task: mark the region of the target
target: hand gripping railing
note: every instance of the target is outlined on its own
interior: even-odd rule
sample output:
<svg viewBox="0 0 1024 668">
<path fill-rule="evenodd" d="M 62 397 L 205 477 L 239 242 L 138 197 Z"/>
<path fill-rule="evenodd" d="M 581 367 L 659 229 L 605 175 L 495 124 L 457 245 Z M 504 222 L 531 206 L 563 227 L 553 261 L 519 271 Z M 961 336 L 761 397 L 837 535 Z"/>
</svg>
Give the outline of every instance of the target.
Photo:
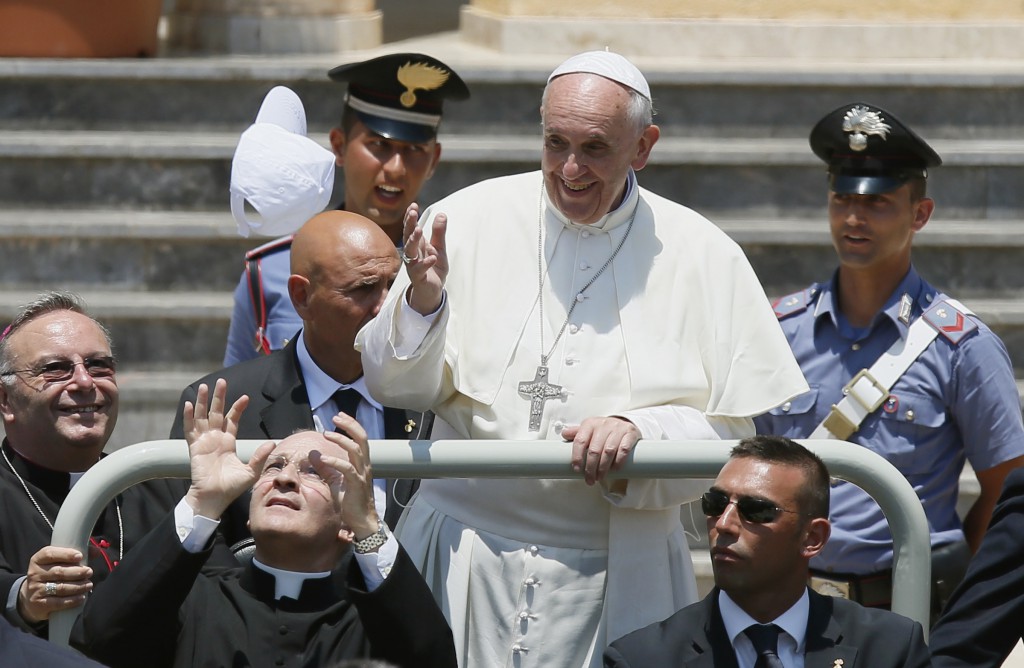
<svg viewBox="0 0 1024 668">
<path fill-rule="evenodd" d="M 877 454 L 848 442 L 829 440 L 801 440 L 802 444 L 818 454 L 826 463 L 832 475 L 859 485 L 878 502 L 889 522 L 894 541 L 892 610 L 921 622 L 927 634 L 929 617 L 931 564 L 928 526 L 924 511 L 914 491 L 899 471 Z M 371 441 L 374 474 L 378 477 L 461 478 L 580 478 L 570 467 L 571 444 L 546 441 L 437 441 L 380 441 Z M 85 555 L 92 526 L 111 499 L 132 485 L 154 478 L 189 478 L 188 450 L 183 440 L 163 440 L 142 443 L 120 449 L 93 466 L 72 489 L 58 514 L 52 537 L 52 545 L 75 548 Z M 714 478 L 726 461 L 734 441 L 640 441 L 624 468 L 612 475 L 619 478 Z M 50 619 L 49 640 L 65 645 L 80 608 L 55 612 Z M 246 461 L 262 441 L 244 440 L 237 443 L 238 454 Z"/>
</svg>

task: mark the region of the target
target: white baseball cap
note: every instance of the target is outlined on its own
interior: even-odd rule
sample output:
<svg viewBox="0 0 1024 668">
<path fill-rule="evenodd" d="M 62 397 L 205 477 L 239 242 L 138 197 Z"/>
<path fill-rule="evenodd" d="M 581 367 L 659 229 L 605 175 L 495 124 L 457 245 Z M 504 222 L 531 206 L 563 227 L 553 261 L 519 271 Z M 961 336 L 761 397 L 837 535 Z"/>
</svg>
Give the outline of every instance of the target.
<svg viewBox="0 0 1024 668">
<path fill-rule="evenodd" d="M 557 67 L 548 78 L 548 82 L 559 76 L 572 73 L 590 73 L 604 77 L 633 89 L 651 101 L 651 94 L 649 85 L 646 79 L 637 67 L 622 55 L 605 50 L 606 51 L 591 51 L 578 54 L 569 58 Z"/>
<path fill-rule="evenodd" d="M 306 136 L 306 119 L 303 106 L 295 92 L 286 87 L 277 86 L 266 95 L 255 121 L 240 137 L 232 162 L 230 193 L 231 210 L 241 236 L 248 237 L 253 233 L 262 236 L 275 237 L 294 233 L 309 219 L 322 211 L 329 203 L 333 189 L 335 172 L 335 155 Z M 248 218 L 245 206 L 247 202 L 260 216 L 255 220 Z"/>
</svg>

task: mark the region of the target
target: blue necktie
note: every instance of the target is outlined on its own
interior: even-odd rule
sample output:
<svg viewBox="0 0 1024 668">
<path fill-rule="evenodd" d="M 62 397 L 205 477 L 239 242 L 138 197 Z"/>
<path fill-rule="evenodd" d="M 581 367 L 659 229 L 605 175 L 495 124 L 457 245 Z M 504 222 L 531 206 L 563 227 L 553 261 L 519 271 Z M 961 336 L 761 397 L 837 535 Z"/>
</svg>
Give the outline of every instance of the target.
<svg viewBox="0 0 1024 668">
<path fill-rule="evenodd" d="M 748 627 L 744 632 L 753 644 L 757 657 L 754 668 L 785 668 L 777 652 L 779 634 L 781 629 L 774 624 L 764 625 L 756 624 Z"/>
</svg>

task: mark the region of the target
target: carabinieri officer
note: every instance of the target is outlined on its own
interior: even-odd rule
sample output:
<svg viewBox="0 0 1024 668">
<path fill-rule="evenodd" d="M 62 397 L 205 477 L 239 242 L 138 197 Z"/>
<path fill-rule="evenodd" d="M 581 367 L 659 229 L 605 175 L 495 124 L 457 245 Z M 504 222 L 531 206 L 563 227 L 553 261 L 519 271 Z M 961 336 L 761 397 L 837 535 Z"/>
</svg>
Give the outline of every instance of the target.
<svg viewBox="0 0 1024 668">
<path fill-rule="evenodd" d="M 936 203 L 926 195 L 927 169 L 941 165 L 941 158 L 925 141 L 890 112 L 873 105 L 852 102 L 829 113 L 811 130 L 811 150 L 828 165 L 828 207 L 831 236 L 840 265 L 831 280 L 775 301 L 775 312 L 812 390 L 756 419 L 757 432 L 797 438 L 844 439 L 880 454 L 902 472 L 918 494 L 928 518 L 933 552 L 933 607 L 936 612 L 964 572 L 970 554 L 980 542 L 1007 472 L 1024 462 L 1024 429 L 1012 365 L 1002 341 L 964 306 L 926 282 L 911 265 L 911 249 L 915 234 L 928 223 Z M 821 592 L 848 597 L 868 606 L 889 607 L 891 593 L 892 537 L 880 507 L 854 484 L 839 482 L 831 492 L 832 537 L 812 566 L 812 585 Z M 962 524 L 957 514 L 958 479 L 967 459 L 980 481 L 981 494 Z"/>
<path fill-rule="evenodd" d="M 336 157 L 336 165 L 344 171 L 344 199 L 338 208 L 365 216 L 378 224 L 397 245 L 401 245 L 404 213 L 410 203 L 418 200 L 421 188 L 434 172 L 441 155 L 441 143 L 436 141 L 445 99 L 463 100 L 469 97 L 469 90 L 457 73 L 441 61 L 420 53 L 396 53 L 333 68 L 328 74 L 331 79 L 348 84 L 341 121 L 330 133 L 331 147 Z M 224 364 L 228 366 L 283 348 L 303 324 L 292 306 L 286 285 L 290 272 L 291 235 L 270 241 L 246 254 L 246 267 L 236 288 Z"/>
</svg>

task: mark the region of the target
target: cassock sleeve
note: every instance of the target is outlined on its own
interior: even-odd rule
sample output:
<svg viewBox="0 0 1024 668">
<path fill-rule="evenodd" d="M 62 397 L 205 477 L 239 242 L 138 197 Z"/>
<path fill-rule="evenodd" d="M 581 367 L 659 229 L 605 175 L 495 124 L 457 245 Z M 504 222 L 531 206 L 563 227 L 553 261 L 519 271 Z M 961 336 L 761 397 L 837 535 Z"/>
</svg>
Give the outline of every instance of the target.
<svg viewBox="0 0 1024 668">
<path fill-rule="evenodd" d="M 89 598 L 72 631 L 71 644 L 86 654 L 115 668 L 121 667 L 170 665 L 176 651 L 176 639 L 181 627 L 180 616 L 182 607 L 213 548 L 194 554 L 185 551 L 175 532 L 174 516 L 172 512 L 141 541 Z"/>
<path fill-rule="evenodd" d="M 457 664 L 454 642 L 451 630 L 427 585 L 403 548 L 399 545 L 397 558 L 391 572 L 382 584 L 372 592 L 367 592 L 362 574 L 354 559 L 350 563 L 348 575 L 349 595 L 357 610 L 371 648 L 371 654 L 375 658 L 391 662 L 403 668 L 456 668 Z"/>
</svg>

